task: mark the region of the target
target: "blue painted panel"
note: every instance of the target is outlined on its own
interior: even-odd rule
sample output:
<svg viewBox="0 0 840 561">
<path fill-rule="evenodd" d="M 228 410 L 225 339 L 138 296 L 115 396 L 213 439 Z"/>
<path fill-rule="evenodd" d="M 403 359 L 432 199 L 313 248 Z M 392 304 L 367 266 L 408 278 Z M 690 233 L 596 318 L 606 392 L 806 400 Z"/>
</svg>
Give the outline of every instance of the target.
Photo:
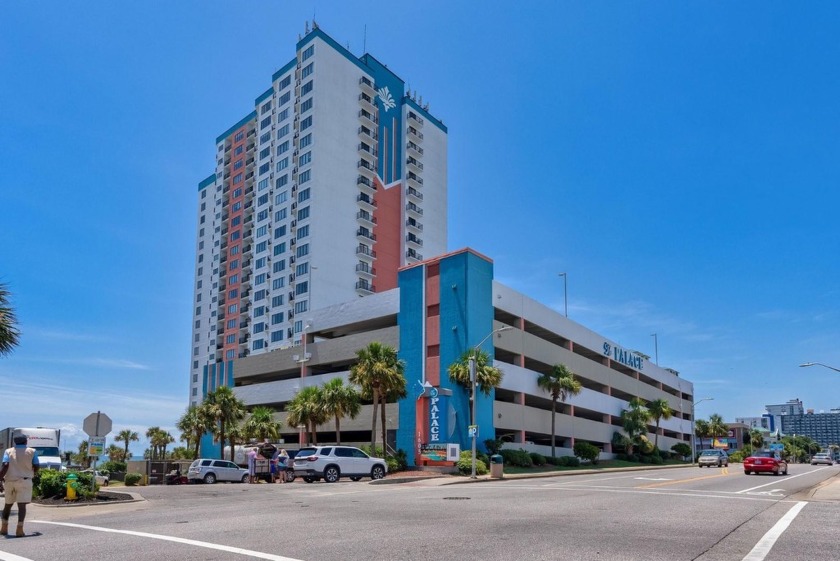
<svg viewBox="0 0 840 561">
<path fill-rule="evenodd" d="M 371 55 L 367 54 L 361 58 L 369 68 L 374 78 L 377 93 L 375 100 L 378 110 L 379 119 L 378 164 L 378 173 L 386 184 L 402 178 L 403 139 L 402 122 L 402 106 L 404 101 L 405 85 L 401 79 Z"/>
<path fill-rule="evenodd" d="M 216 179 L 216 174 L 214 173 L 199 183 L 198 188 L 199 192 L 208 186 L 214 184 Z"/>
<path fill-rule="evenodd" d="M 369 72 L 369 70 L 360 59 L 355 56 L 319 28 L 315 28 L 307 35 L 297 43 L 296 50 L 299 51 L 303 49 L 318 36 L 320 38 L 331 47 L 365 72 Z"/>
<path fill-rule="evenodd" d="M 200 440 L 200 458 L 208 458 L 217 459 L 221 458 L 221 444 L 214 441 L 212 434 L 208 433 L 205 433 Z"/>
<path fill-rule="evenodd" d="M 419 113 L 427 120 L 443 131 L 444 133 L 448 133 L 447 127 L 439 120 L 433 116 L 426 110 L 421 107 L 415 102 L 409 98 L 406 98 L 406 104 Z"/>
<path fill-rule="evenodd" d="M 418 397 L 422 391 L 424 328 L 424 303 L 423 299 L 425 288 L 424 282 L 425 266 L 416 266 L 398 272 L 398 283 L 400 290 L 400 306 L 397 318 L 400 336 L 398 357 L 405 362 L 405 374 L 407 385 L 407 397 L 400 401 L 399 414 L 399 428 L 397 432 L 397 448 L 405 451 L 409 465 L 415 465 L 414 458 L 417 444 L 416 409 L 418 405 Z"/>
<path fill-rule="evenodd" d="M 217 137 L 216 142 L 217 144 L 223 141 L 237 130 L 250 121 L 255 120 L 257 116 L 256 110 L 254 111 L 242 119 L 237 123 L 231 127 L 221 135 Z"/>
<path fill-rule="evenodd" d="M 269 98 L 273 95 L 274 91 L 272 87 L 255 99 L 255 106 L 257 106 L 264 100 Z"/>
<path fill-rule="evenodd" d="M 272 82 L 274 82 L 281 78 L 284 74 L 288 72 L 295 67 L 297 62 L 297 58 L 295 58 L 285 65 L 279 70 L 272 75 Z"/>
</svg>

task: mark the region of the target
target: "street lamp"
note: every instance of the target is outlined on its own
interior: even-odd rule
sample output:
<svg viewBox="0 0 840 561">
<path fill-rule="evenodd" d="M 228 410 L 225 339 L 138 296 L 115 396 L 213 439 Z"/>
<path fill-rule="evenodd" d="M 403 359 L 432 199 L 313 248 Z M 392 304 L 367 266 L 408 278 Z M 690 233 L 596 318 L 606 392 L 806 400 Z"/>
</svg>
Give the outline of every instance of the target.
<svg viewBox="0 0 840 561">
<path fill-rule="evenodd" d="M 801 367 L 808 367 L 816 365 L 824 367 L 835 371 L 840 372 L 840 369 L 831 366 L 818 362 L 808 362 L 798 365 Z"/>
<path fill-rule="evenodd" d="M 702 402 L 707 401 L 711 401 L 715 399 L 712 397 L 706 397 L 698 400 L 692 403 L 691 418 L 691 439 L 692 461 L 693 464 L 697 455 L 696 453 L 695 438 L 695 428 L 694 413 L 696 405 Z"/>
<path fill-rule="evenodd" d="M 658 367 L 658 337 L 657 333 L 654 333 L 650 335 L 654 338 L 655 348 L 655 362 Z"/>
<path fill-rule="evenodd" d="M 311 328 L 311 324 L 307 323 L 302 330 L 302 337 L 303 350 L 302 355 L 293 355 L 293 360 L 297 361 L 300 365 L 300 377 L 301 379 L 300 384 L 304 384 L 302 379 L 306 376 L 306 363 L 310 360 L 311 356 L 310 354 L 306 352 L 306 338 L 307 340 L 306 331 Z M 299 427 L 299 442 L 302 447 L 306 438 L 305 427 Z"/>
<path fill-rule="evenodd" d="M 512 329 L 512 326 L 504 326 L 492 331 L 473 348 L 469 358 L 469 371 L 471 386 L 471 449 L 472 453 L 471 470 L 471 479 L 476 479 L 476 441 L 477 437 L 476 414 L 476 356 L 482 344 L 496 333 Z"/>
<path fill-rule="evenodd" d="M 558 276 L 562 277 L 564 281 L 564 313 L 565 317 L 568 317 L 567 294 L 567 273 L 563 272 L 564 273 L 558 273 Z"/>
</svg>

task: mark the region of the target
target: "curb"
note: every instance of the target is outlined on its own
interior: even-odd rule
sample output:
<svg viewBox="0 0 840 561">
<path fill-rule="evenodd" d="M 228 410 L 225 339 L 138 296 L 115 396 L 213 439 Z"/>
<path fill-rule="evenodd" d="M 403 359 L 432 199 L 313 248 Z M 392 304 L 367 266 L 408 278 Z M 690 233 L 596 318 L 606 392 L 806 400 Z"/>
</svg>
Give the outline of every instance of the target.
<svg viewBox="0 0 840 561">
<path fill-rule="evenodd" d="M 92 507 L 110 505 L 116 505 L 139 502 L 144 502 L 147 500 L 137 493 L 125 492 L 110 492 L 116 495 L 116 494 L 128 496 L 130 498 L 124 499 L 117 499 L 106 501 L 82 502 L 65 501 L 65 504 L 44 504 L 35 502 L 29 503 L 38 507 L 49 508 L 83 507 Z"/>
</svg>

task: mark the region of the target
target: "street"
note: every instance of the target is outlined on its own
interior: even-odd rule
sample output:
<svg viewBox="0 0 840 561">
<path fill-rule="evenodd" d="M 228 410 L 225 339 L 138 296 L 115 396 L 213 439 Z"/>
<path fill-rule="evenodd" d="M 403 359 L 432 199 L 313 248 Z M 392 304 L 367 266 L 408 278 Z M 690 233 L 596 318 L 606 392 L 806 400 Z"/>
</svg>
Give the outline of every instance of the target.
<svg viewBox="0 0 840 561">
<path fill-rule="evenodd" d="M 0 561 L 78 560 L 140 558 L 147 560 L 269 559 L 302 561 L 484 559 L 581 560 L 723 560 L 774 561 L 825 557 L 840 522 L 840 502 L 821 500 L 810 491 L 840 473 L 840 466 L 791 465 L 789 476 L 745 476 L 740 465 L 723 468 L 690 467 L 441 485 L 439 480 L 374 485 L 363 482 L 268 484 L 253 485 L 235 484 L 142 487 L 134 489 L 147 500 L 125 504 L 56 508 L 33 505 L 26 523 L 28 537 L 0 539 Z"/>
</svg>

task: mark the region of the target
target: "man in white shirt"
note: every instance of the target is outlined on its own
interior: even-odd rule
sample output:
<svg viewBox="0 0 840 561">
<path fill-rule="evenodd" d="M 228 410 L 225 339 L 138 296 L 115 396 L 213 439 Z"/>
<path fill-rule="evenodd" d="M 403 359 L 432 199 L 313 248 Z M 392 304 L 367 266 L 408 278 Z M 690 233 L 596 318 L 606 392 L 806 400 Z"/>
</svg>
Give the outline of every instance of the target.
<svg viewBox="0 0 840 561">
<path fill-rule="evenodd" d="M 4 452 L 0 474 L 0 481 L 5 489 L 5 503 L 2 513 L 2 519 L 0 525 L 0 535 L 8 535 L 8 524 L 12 507 L 16 502 L 18 506 L 18 522 L 16 532 L 17 538 L 25 535 L 23 526 L 26 513 L 26 506 L 32 500 L 33 478 L 39 468 L 36 449 L 27 447 L 28 439 L 26 435 L 18 435 L 13 438 L 14 447 L 8 449 Z"/>
</svg>

